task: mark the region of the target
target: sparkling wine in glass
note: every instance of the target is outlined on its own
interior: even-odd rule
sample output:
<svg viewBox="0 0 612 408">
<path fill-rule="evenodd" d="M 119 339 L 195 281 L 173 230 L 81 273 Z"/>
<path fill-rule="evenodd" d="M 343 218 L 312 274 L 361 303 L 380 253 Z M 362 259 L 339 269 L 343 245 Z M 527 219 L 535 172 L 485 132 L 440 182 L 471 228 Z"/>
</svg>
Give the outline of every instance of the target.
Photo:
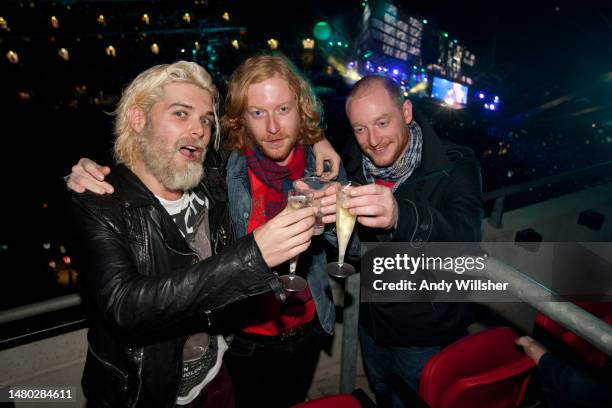
<svg viewBox="0 0 612 408">
<path fill-rule="evenodd" d="M 296 269 L 298 256 L 296 256 L 290 260 L 289 267 L 289 275 L 282 275 L 280 278 L 284 286 L 285 291 L 290 292 L 302 291 L 307 285 L 306 280 L 296 274 Z M 311 206 L 312 200 L 312 195 L 311 195 L 299 190 L 291 189 L 288 194 L 287 207 L 287 212 L 289 213 L 296 210 Z"/>
<path fill-rule="evenodd" d="M 356 221 L 356 216 L 351 214 L 348 209 L 342 207 L 344 202 L 350 200 L 350 191 L 361 184 L 353 182 L 341 182 L 336 195 L 336 229 L 339 253 L 338 262 L 332 262 L 326 265 L 326 270 L 332 277 L 344 278 L 356 272 L 353 266 L 344 262 L 345 253 L 348 246 Z"/>
</svg>

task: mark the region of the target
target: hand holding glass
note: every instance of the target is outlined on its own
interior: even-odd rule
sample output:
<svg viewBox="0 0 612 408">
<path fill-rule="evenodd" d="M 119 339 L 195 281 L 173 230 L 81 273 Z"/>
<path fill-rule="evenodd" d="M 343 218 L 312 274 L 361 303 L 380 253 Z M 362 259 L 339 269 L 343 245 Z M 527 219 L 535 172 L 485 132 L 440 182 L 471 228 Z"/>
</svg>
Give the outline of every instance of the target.
<svg viewBox="0 0 612 408">
<path fill-rule="evenodd" d="M 301 291 L 306 287 L 307 283 L 305 279 L 295 274 L 297 265 L 298 256 L 296 256 L 290 260 L 289 268 L 290 270 L 288 275 L 282 275 L 280 278 L 284 286 L 285 291 L 290 292 Z M 303 208 L 311 206 L 312 200 L 312 195 L 293 189 L 288 192 L 287 207 L 287 213 Z"/>
</svg>

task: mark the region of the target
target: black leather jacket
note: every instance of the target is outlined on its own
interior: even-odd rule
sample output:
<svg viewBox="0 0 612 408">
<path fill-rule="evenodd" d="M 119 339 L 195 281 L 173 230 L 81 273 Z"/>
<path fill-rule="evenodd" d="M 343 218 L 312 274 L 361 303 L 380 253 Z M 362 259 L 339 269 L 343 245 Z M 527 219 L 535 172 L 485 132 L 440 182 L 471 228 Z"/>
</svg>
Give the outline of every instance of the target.
<svg viewBox="0 0 612 408">
<path fill-rule="evenodd" d="M 252 235 L 247 235 L 222 251 L 231 239 L 230 226 L 226 206 L 227 202 L 222 175 L 218 177 L 206 168 L 207 176 L 200 185 L 209 199 L 209 218 L 212 256 L 200 262 L 193 248 L 196 243 L 187 243 L 173 221 L 156 198 L 128 168 L 119 164 L 107 179 L 115 187 L 115 193 L 108 196 L 89 194 L 70 194 L 67 213 L 72 234 L 72 242 L 89 319 L 89 348 L 82 381 L 85 396 L 92 405 L 107 407 L 171 407 L 175 405 L 181 375 L 182 349 L 189 333 L 205 331 L 213 334 L 220 324 L 214 320 L 223 307 L 244 298 L 272 290 L 279 294 L 281 289 L 277 277 L 266 265 Z"/>
</svg>

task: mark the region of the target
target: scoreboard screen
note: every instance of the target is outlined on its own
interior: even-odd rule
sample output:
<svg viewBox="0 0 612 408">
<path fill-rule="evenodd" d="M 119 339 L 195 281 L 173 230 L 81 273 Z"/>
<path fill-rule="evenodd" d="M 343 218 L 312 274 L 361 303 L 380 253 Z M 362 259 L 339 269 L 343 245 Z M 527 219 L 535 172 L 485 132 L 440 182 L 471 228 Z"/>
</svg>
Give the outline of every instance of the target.
<svg viewBox="0 0 612 408">
<path fill-rule="evenodd" d="M 416 58 L 420 58 L 423 27 L 422 22 L 413 17 L 403 15 L 393 4 L 374 1 L 364 9 L 364 24 L 369 32 L 370 46 L 380 52 L 388 56 L 404 61 L 414 60 Z"/>
</svg>

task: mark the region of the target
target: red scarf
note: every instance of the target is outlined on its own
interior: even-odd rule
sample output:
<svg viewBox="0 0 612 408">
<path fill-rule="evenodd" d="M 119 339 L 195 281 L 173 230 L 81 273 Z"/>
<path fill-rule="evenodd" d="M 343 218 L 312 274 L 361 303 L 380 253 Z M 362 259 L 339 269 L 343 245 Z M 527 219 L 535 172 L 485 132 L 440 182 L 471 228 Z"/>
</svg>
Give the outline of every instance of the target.
<svg viewBox="0 0 612 408">
<path fill-rule="evenodd" d="M 292 187 L 293 181 L 303 177 L 306 163 L 306 150 L 303 145 L 297 144 L 294 149 L 286 166 L 281 166 L 268 158 L 256 147 L 246 149 L 244 154 L 246 158 L 251 183 L 252 207 L 247 234 L 278 214 L 286 205 L 288 192 Z"/>
<path fill-rule="evenodd" d="M 252 200 L 251 216 L 247 228 L 247 234 L 251 232 L 279 213 L 285 207 L 287 200 L 287 193 L 292 187 L 292 181 L 303 177 L 306 161 L 306 149 L 301 145 L 296 145 L 286 166 L 280 166 L 266 157 L 256 148 L 246 149 L 245 154 L 247 161 Z M 272 336 L 291 331 L 304 324 L 316 318 L 316 308 L 308 287 L 298 295 L 291 297 L 289 301 L 281 305 L 271 293 L 258 296 L 257 301 L 251 305 L 252 309 L 250 321 L 242 330 L 247 333 L 252 333 L 268 336 Z"/>
</svg>

